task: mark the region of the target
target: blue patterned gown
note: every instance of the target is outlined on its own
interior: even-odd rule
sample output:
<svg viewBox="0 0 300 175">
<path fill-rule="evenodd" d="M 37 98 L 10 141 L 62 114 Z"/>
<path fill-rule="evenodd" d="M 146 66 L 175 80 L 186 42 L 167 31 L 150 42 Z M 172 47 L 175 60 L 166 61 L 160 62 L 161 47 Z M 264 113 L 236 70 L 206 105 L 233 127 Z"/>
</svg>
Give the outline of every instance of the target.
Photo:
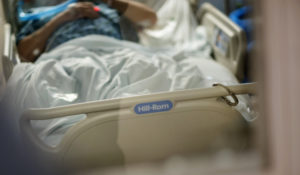
<svg viewBox="0 0 300 175">
<path fill-rule="evenodd" d="M 64 24 L 57 29 L 48 40 L 46 47 L 46 52 L 51 50 L 61 44 L 70 40 L 89 35 L 94 34 L 104 35 L 112 37 L 118 39 L 122 39 L 119 22 L 120 22 L 120 17 L 117 11 L 114 9 L 109 8 L 106 4 L 102 3 L 98 4 L 98 6 L 101 10 L 100 13 L 100 17 L 96 19 L 80 19 L 70 22 Z M 27 36 L 31 34 L 46 24 L 50 20 L 55 16 L 51 16 L 39 20 L 35 20 L 29 21 L 23 26 L 17 36 L 17 43 Z"/>
</svg>

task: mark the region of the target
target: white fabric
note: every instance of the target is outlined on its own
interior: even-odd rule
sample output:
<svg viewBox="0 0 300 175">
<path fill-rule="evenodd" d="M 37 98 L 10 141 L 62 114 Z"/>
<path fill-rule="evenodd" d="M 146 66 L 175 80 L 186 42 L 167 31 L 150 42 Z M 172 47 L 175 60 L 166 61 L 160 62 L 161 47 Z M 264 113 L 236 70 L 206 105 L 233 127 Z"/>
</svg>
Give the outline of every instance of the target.
<svg viewBox="0 0 300 175">
<path fill-rule="evenodd" d="M 139 33 L 140 40 L 143 45 L 151 47 L 159 48 L 164 47 L 170 47 L 178 49 L 187 50 L 195 50 L 198 46 L 197 40 L 198 42 L 196 30 L 197 26 L 197 22 L 195 18 L 191 8 L 188 0 L 165 0 L 165 2 L 156 1 L 152 1 L 146 0 L 145 4 L 149 4 L 154 7 L 158 7 L 155 5 L 162 5 L 157 11 L 158 20 L 156 25 L 153 28 L 144 30 Z"/>
<path fill-rule="evenodd" d="M 169 1 L 167 0 L 135 0 L 133 1 L 137 1 L 146 5 L 153 9 L 154 11 L 158 11 L 164 4 L 166 1 Z"/>
<path fill-rule="evenodd" d="M 150 92 L 167 91 L 195 87 L 187 83 L 192 79 L 198 78 L 200 83 L 204 75 L 200 72 L 201 69 L 196 66 L 199 61 L 204 62 L 201 58 L 209 58 L 209 55 L 204 55 L 200 50 L 198 55 L 185 52 L 174 52 L 171 50 L 154 50 L 129 42 L 116 40 L 108 37 L 94 35 L 70 41 L 66 43 L 49 53 L 43 54 L 35 64 L 27 63 L 18 64 L 15 68 L 9 82 L 8 92 L 17 92 L 14 103 L 21 109 L 27 109 L 31 107 L 39 108 L 64 105 L 76 102 L 80 102 L 119 97 L 131 93 L 131 88 L 135 93 L 138 88 Z M 228 73 L 221 79 L 237 81 L 228 70 L 217 64 L 216 65 Z M 154 82 L 160 82 L 162 79 L 167 81 L 159 87 L 151 87 Z M 193 58 L 185 59 L 190 55 L 199 57 Z M 207 60 L 205 61 L 214 63 L 213 61 Z M 216 71 L 209 71 L 214 74 Z M 197 65 L 202 67 L 202 63 Z M 181 83 L 184 79 L 186 83 Z M 206 47 L 207 43 L 202 46 Z"/>
<path fill-rule="evenodd" d="M 64 44 L 47 54 L 43 54 L 35 64 L 23 63 L 16 66 L 10 79 L 8 82 L 8 86 L 6 99 L 9 104 L 13 104 L 16 110 L 21 112 L 30 108 L 45 108 L 90 101 L 132 96 L 167 91 L 207 87 L 211 87 L 214 82 L 219 82 L 225 84 L 235 84 L 239 83 L 229 70 L 210 59 L 208 55 L 205 55 L 194 57 L 195 53 L 190 54 L 181 52 L 163 51 L 158 52 L 130 42 L 116 40 L 108 37 L 95 35 L 73 40 Z M 50 145 L 56 145 L 67 128 L 78 121 L 82 119 L 82 115 L 67 119 L 59 119 L 47 121 L 38 121 L 32 123 L 40 137 Z M 54 128 L 59 128 L 56 132 Z"/>
</svg>

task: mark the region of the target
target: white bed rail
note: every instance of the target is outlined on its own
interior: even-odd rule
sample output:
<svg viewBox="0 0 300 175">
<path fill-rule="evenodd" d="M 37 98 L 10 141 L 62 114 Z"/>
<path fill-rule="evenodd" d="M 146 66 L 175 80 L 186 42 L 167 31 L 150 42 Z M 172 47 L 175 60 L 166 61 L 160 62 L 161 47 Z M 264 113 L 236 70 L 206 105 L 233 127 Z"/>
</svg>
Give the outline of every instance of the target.
<svg viewBox="0 0 300 175">
<path fill-rule="evenodd" d="M 200 24 L 204 26 L 207 30 L 208 34 L 208 39 L 213 48 L 213 52 L 217 62 L 222 64 L 232 71 L 234 75 L 236 75 L 239 80 L 242 80 L 244 75 L 244 58 L 247 44 L 245 32 L 236 24 L 233 22 L 224 14 L 212 5 L 208 3 L 204 3 L 201 7 L 197 13 L 197 17 Z"/>
<path fill-rule="evenodd" d="M 21 118 L 21 128 L 26 140 L 44 154 L 48 156 L 60 165 L 64 167 L 72 168 L 77 167 L 106 166 L 161 159 L 171 155 L 195 151 L 203 148 L 206 144 L 211 142 L 215 135 L 224 133 L 227 128 L 234 128 L 237 124 L 243 120 L 239 112 L 238 112 L 224 102 L 216 99 L 223 96 L 228 96 L 228 91 L 221 87 L 212 87 L 201 89 L 180 91 L 125 98 L 83 103 L 46 109 L 33 109 L 25 112 Z M 69 129 L 65 134 L 60 144 L 55 147 L 50 147 L 40 140 L 31 127 L 30 121 L 35 120 L 45 120 L 54 119 L 78 114 L 86 114 L 87 118 Z M 143 114 L 137 114 L 134 109 L 137 105 L 141 104 L 165 101 L 171 102 L 174 107 L 169 110 L 162 112 Z M 227 87 L 236 94 L 255 94 L 255 84 L 244 84 Z M 179 145 L 172 148 L 172 144 Z"/>
<path fill-rule="evenodd" d="M 35 120 L 45 120 L 52 119 L 60 117 L 69 116 L 78 114 L 82 114 L 112 110 L 125 108 L 129 108 L 139 103 L 144 102 L 146 98 L 148 102 L 155 101 L 159 101 L 163 100 L 168 99 L 174 102 L 178 102 L 180 101 L 201 99 L 217 97 L 228 96 L 228 92 L 221 87 L 214 87 L 210 88 L 207 88 L 191 90 L 187 90 L 172 92 L 162 93 L 140 96 L 125 98 L 106 100 L 76 104 L 66 106 L 62 106 L 53 108 L 41 109 L 32 109 L 27 111 L 23 114 L 22 121 Z M 236 85 L 227 87 L 237 95 L 242 94 L 255 94 L 255 83 L 248 83 L 246 84 Z"/>
</svg>

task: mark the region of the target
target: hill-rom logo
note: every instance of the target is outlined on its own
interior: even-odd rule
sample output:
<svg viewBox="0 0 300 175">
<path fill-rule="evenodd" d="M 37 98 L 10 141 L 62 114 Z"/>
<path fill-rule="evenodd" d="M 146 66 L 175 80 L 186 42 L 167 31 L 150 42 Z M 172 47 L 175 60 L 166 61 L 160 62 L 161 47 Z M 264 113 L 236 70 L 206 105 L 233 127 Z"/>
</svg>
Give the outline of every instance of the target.
<svg viewBox="0 0 300 175">
<path fill-rule="evenodd" d="M 173 103 L 171 101 L 167 100 L 165 101 L 160 101 L 147 103 L 137 104 L 134 109 L 134 110 L 136 114 L 147 114 L 152 113 L 163 112 L 170 111 L 173 107 Z"/>
</svg>

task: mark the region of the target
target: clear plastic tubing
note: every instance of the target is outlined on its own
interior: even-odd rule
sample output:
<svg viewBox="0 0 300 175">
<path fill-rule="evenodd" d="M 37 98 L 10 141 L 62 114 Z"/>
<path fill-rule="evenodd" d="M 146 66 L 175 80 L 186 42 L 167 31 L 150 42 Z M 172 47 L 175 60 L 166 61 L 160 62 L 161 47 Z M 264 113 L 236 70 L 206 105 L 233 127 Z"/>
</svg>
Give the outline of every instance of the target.
<svg viewBox="0 0 300 175">
<path fill-rule="evenodd" d="M 24 4 L 23 0 L 20 0 L 18 6 L 18 13 L 19 21 L 22 22 L 28 21 L 31 20 L 40 19 L 44 17 L 51 16 L 49 15 L 54 15 L 63 11 L 71 4 L 77 2 L 77 0 L 69 0 L 64 3 L 51 7 L 45 11 L 34 13 L 25 13 L 22 8 L 23 4 Z"/>
</svg>

